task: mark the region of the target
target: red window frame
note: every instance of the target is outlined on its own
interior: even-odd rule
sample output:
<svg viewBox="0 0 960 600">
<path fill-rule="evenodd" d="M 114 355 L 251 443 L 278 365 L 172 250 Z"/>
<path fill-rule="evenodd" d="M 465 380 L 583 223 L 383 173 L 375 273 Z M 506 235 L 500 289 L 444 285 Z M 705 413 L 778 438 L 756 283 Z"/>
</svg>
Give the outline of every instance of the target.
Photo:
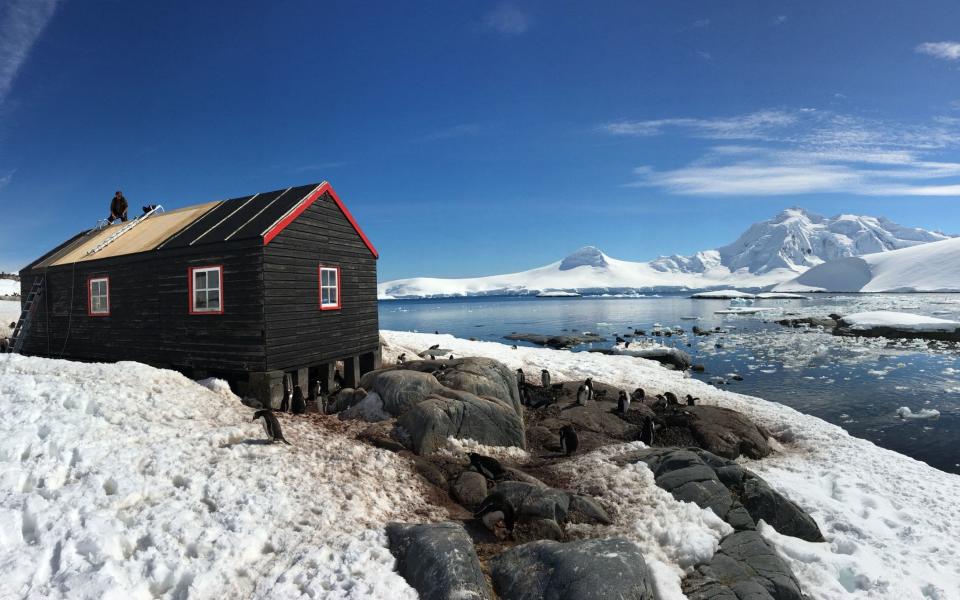
<svg viewBox="0 0 960 600">
<path fill-rule="evenodd" d="M 110 280 L 109 276 L 92 276 L 87 279 L 87 292 L 88 296 L 87 309 L 87 313 L 88 317 L 109 317 L 111 312 L 110 287 Z M 106 312 L 94 312 L 92 302 L 93 298 L 92 289 L 92 283 L 95 281 L 106 281 L 106 292 L 107 308 Z"/>
<path fill-rule="evenodd" d="M 340 310 L 341 306 L 341 290 L 342 286 L 340 266 L 318 265 L 318 300 L 320 311 Z M 325 270 L 332 270 L 336 272 L 336 277 L 337 285 L 336 287 L 337 297 L 335 305 L 323 305 L 323 295 L 322 291 L 323 286 L 322 273 Z"/>
<path fill-rule="evenodd" d="M 188 310 L 190 315 L 220 315 L 224 314 L 225 301 L 224 292 L 224 288 L 223 265 L 207 265 L 205 266 L 194 266 L 188 268 Z M 219 284 L 219 294 L 220 304 L 218 310 L 196 310 L 194 307 L 194 271 L 212 270 L 216 268 L 219 272 L 218 282 Z"/>
</svg>

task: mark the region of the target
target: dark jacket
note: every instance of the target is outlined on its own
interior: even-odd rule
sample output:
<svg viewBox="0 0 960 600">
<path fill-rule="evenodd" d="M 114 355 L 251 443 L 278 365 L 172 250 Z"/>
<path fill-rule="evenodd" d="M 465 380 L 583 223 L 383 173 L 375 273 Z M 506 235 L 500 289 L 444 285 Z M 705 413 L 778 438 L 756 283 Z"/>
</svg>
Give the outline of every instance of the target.
<svg viewBox="0 0 960 600">
<path fill-rule="evenodd" d="M 111 202 L 110 208 L 111 216 L 118 217 L 124 216 L 127 214 L 128 204 L 125 198 L 121 195 L 120 197 L 114 197 Z"/>
</svg>

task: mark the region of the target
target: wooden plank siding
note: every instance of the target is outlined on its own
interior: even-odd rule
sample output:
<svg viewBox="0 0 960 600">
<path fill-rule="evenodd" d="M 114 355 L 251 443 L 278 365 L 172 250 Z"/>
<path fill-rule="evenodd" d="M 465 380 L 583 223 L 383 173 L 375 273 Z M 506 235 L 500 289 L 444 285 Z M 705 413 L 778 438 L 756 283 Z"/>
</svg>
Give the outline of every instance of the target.
<svg viewBox="0 0 960 600">
<path fill-rule="evenodd" d="M 267 364 L 267 370 L 289 370 L 316 365 L 347 357 L 376 351 L 379 345 L 379 332 L 376 284 L 376 260 L 359 235 L 326 192 L 291 223 L 264 248 L 263 266 Z M 320 310 L 318 269 L 320 265 L 340 268 L 340 291 L 341 307 L 337 310 Z"/>
<path fill-rule="evenodd" d="M 23 353 L 90 361 L 110 361 L 131 360 L 163 367 L 193 368 L 228 372 L 265 371 L 263 283 L 262 271 L 263 247 L 259 238 L 239 241 L 159 250 L 47 268 L 44 294 L 24 346 Z M 188 267 L 223 265 L 223 314 L 189 315 Z M 87 316 L 88 277 L 110 276 L 110 316 Z M 20 286 L 28 291 L 40 270 L 24 270 Z"/>
</svg>

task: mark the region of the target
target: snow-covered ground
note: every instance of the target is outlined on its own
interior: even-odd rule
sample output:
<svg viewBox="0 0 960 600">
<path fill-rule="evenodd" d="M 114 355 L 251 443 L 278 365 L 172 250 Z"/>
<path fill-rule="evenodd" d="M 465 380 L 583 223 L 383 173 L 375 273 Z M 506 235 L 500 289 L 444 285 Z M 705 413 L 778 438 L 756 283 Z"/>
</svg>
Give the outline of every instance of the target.
<svg viewBox="0 0 960 600">
<path fill-rule="evenodd" d="M 19 301 L 11 300 L 0 300 L 0 338 L 8 337 L 11 333 L 10 323 L 15 323 L 19 317 L 21 309 L 21 305 Z"/>
<path fill-rule="evenodd" d="M 773 291 L 798 292 L 821 291 L 844 292 L 960 292 L 960 237 L 892 251 L 839 259 L 815 267 L 789 281 L 776 286 Z"/>
<path fill-rule="evenodd" d="M 960 322 L 934 317 L 909 313 L 892 311 L 866 311 L 843 316 L 843 320 L 854 330 L 867 330 L 875 328 L 890 328 L 901 331 L 948 332 L 953 332 L 960 328 Z"/>
<path fill-rule="evenodd" d="M 452 336 L 389 331 L 383 333 L 387 362 L 401 352 L 413 353 L 438 343 L 458 356 L 488 356 L 533 374 L 546 367 L 555 381 L 583 379 L 587 376 L 628 389 L 642 386 L 651 394 L 668 390 L 700 397 L 702 402 L 736 409 L 768 427 L 785 444 L 784 450 L 760 461 L 745 461 L 746 465 L 810 513 L 819 524 L 828 542 L 815 544 L 780 535 L 767 526 L 762 531 L 792 566 L 806 591 L 818 599 L 960 599 L 960 504 L 960 478 L 848 434 L 844 429 L 779 404 L 722 390 L 638 358 L 521 347 L 515 349 L 499 343 L 463 340 Z M 677 529 L 667 528 L 652 536 L 620 519 L 624 534 L 636 540 L 655 556 L 664 558 L 655 570 L 660 590 L 675 590 L 676 565 L 667 556 L 677 554 L 676 544 L 695 554 L 703 553 L 702 542 L 715 533 L 706 522 L 677 538 Z M 633 488 L 646 484 L 642 473 L 610 472 L 620 480 L 606 485 L 631 490 L 628 497 L 651 493 Z M 648 548 L 653 542 L 661 546 L 655 553 Z"/>
<path fill-rule="evenodd" d="M 0 296 L 16 295 L 20 294 L 21 289 L 20 286 L 20 282 L 10 279 L 4 278 L 0 278 Z"/>
<path fill-rule="evenodd" d="M 263 444 L 263 428 L 221 381 L 194 382 L 176 373 L 135 363 L 89 364 L 0 354 L 0 598 L 114 598 L 416 598 L 416 594 L 395 571 L 382 525 L 391 520 L 425 521 L 445 518 L 445 514 L 427 505 L 409 461 L 354 440 L 350 432 L 336 433 L 302 418 L 280 418 L 292 446 Z M 346 427 L 334 417 L 317 417 L 331 419 L 334 427 Z"/>
<path fill-rule="evenodd" d="M 699 252 L 691 256 L 663 256 L 643 263 L 613 259 L 591 245 L 581 248 L 560 261 L 538 268 L 517 273 L 470 278 L 441 278 L 421 277 L 384 282 L 378 285 L 378 296 L 382 299 L 484 295 L 508 295 L 531 294 L 546 290 L 570 290 L 592 295 L 620 295 L 644 292 L 702 290 L 724 287 L 760 289 L 790 280 L 811 267 L 837 259 L 910 247 L 947 239 L 944 234 L 899 225 L 881 217 L 844 215 L 828 218 L 790 207 L 771 219 L 754 224 L 734 242 L 718 249 Z"/>
</svg>

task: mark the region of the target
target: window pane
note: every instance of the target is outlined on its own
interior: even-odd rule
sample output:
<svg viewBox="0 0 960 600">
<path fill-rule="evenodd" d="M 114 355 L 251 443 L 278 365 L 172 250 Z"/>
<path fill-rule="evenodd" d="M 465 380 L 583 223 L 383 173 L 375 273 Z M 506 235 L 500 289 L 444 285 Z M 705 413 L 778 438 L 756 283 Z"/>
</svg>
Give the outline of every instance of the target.
<svg viewBox="0 0 960 600">
<path fill-rule="evenodd" d="M 321 282 L 323 286 L 328 286 L 329 284 L 329 276 L 330 272 L 326 269 L 322 269 L 321 272 Z"/>
<path fill-rule="evenodd" d="M 335 270 L 331 270 L 330 273 L 330 285 L 332 286 L 336 286 L 337 284 L 337 271 Z"/>
<path fill-rule="evenodd" d="M 208 308 L 213 309 L 219 309 L 220 305 L 219 292 L 218 290 L 212 290 L 207 293 Z"/>
<path fill-rule="evenodd" d="M 330 299 L 329 288 L 322 288 L 321 301 L 321 303 L 325 305 L 330 303 L 329 297 Z"/>
<path fill-rule="evenodd" d="M 195 291 L 194 300 L 194 305 L 196 309 L 204 309 L 207 307 L 206 298 L 206 293 L 203 291 Z"/>
<path fill-rule="evenodd" d="M 219 288 L 219 270 L 212 270 L 207 272 L 208 282 L 208 288 Z"/>
<path fill-rule="evenodd" d="M 206 272 L 201 271 L 197 271 L 194 275 L 195 279 L 195 289 L 204 289 L 207 287 L 206 283 L 207 281 Z"/>
</svg>

